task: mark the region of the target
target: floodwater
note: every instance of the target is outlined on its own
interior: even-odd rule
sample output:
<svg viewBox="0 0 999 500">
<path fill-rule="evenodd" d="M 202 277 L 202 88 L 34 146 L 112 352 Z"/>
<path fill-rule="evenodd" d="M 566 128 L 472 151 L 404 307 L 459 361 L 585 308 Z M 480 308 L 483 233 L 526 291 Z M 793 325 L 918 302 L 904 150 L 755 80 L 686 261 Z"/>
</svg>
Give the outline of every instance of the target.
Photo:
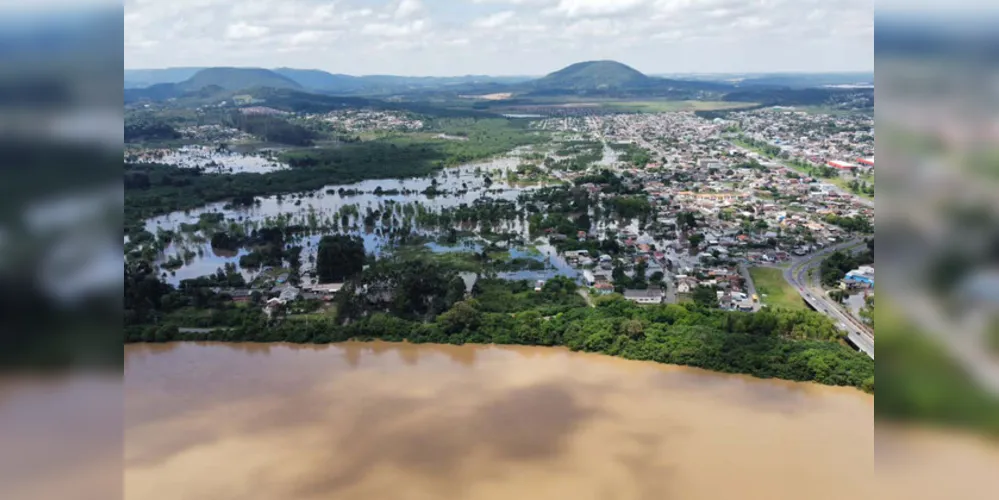
<svg viewBox="0 0 999 500">
<path fill-rule="evenodd" d="M 268 154 L 247 154 L 238 152 L 218 151 L 206 146 L 185 146 L 165 153 L 160 157 L 139 158 L 138 163 L 158 163 L 172 165 L 181 168 L 204 168 L 206 173 L 217 174 L 250 173 L 266 173 L 286 169 L 287 165 L 277 160 L 276 155 Z"/>
<path fill-rule="evenodd" d="M 856 390 L 749 378 L 548 348 L 390 344 L 378 342 L 317 346 L 188 343 L 126 346 L 125 379 L 126 438 L 124 484 L 127 499 L 188 499 L 514 499 L 812 499 L 873 499 L 874 449 L 873 398 Z"/>
<path fill-rule="evenodd" d="M 146 229 L 155 234 L 161 229 L 179 232 L 178 238 L 166 247 L 155 264 L 160 265 L 175 257 L 180 259 L 187 251 L 192 254 L 181 267 L 165 274 L 165 281 L 176 286 L 184 280 L 212 274 L 229 263 L 238 265 L 239 258 L 249 252 L 242 250 L 234 254 L 219 252 L 212 248 L 205 233 L 184 234 L 181 224 L 196 224 L 202 214 L 219 213 L 227 220 L 260 222 L 280 216 L 306 226 L 309 219 L 324 220 L 328 218 L 336 220 L 338 211 L 346 205 L 356 205 L 362 213 L 367 209 L 383 209 L 392 204 L 418 203 L 433 211 L 465 205 L 487 198 L 515 201 L 520 194 L 537 186 L 526 187 L 508 183 L 506 173 L 519 165 L 521 156 L 533 150 L 525 147 L 516 149 L 508 155 L 437 172 L 430 176 L 400 179 L 373 179 L 345 185 L 328 185 L 321 189 L 300 195 L 257 197 L 258 204 L 248 207 L 230 207 L 224 202 L 208 204 L 198 209 L 173 213 L 149 219 L 145 223 Z M 538 249 L 552 261 L 553 268 L 542 271 L 523 271 L 501 274 L 505 279 L 548 279 L 557 275 L 575 277 L 579 273 L 557 255 L 553 247 L 547 244 Z M 380 221 L 375 227 L 341 232 L 361 237 L 368 253 L 380 255 L 383 249 L 391 246 L 387 236 L 373 229 L 381 228 Z M 529 237 L 527 224 L 520 220 L 509 220 L 495 226 L 493 231 L 520 234 L 526 241 Z M 314 253 L 320 234 L 310 237 L 303 256 L 303 266 Z M 617 158 L 617 153 L 605 145 L 603 165 L 613 164 Z M 446 194 L 429 197 L 422 192 L 435 184 Z M 631 220 L 621 228 L 637 232 L 637 222 Z M 245 278 L 251 281 L 258 272 L 241 269 Z M 605 222 L 597 226 L 600 231 L 612 227 Z M 374 195 L 378 189 L 392 194 Z M 352 218 L 350 222 L 359 224 L 360 218 Z M 639 242 L 652 242 L 646 236 Z"/>
</svg>

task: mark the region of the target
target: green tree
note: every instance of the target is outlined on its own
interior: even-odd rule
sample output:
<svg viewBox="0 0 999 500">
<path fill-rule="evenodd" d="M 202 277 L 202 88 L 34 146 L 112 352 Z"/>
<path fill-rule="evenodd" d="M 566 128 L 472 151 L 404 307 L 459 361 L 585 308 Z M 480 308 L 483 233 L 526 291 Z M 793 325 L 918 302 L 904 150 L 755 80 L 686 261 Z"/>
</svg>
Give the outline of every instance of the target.
<svg viewBox="0 0 999 500">
<path fill-rule="evenodd" d="M 696 233 L 688 236 L 688 242 L 693 249 L 697 249 L 705 239 L 704 235 L 700 233 Z"/>
<path fill-rule="evenodd" d="M 695 304 L 707 308 L 718 308 L 719 306 L 716 289 L 714 287 L 702 286 L 698 286 L 692 294 L 692 298 Z"/>
<path fill-rule="evenodd" d="M 325 236 L 320 240 L 317 251 L 316 270 L 320 283 L 341 282 L 360 273 L 364 266 L 365 256 L 363 240 L 359 238 L 341 235 Z"/>
</svg>

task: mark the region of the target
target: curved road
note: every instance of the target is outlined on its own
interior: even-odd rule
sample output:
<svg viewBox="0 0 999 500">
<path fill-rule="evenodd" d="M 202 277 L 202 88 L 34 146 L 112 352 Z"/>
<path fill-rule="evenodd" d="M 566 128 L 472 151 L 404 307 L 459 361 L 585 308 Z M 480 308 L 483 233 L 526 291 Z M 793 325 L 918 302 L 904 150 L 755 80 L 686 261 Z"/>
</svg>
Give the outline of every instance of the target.
<svg viewBox="0 0 999 500">
<path fill-rule="evenodd" d="M 873 359 L 874 355 L 874 342 L 873 331 L 868 327 L 840 308 L 838 304 L 831 300 L 820 287 L 812 284 L 809 278 L 809 270 L 818 269 L 825 256 L 838 250 L 851 249 L 866 244 L 862 241 L 854 240 L 826 248 L 810 255 L 792 260 L 791 265 L 784 269 L 784 277 L 798 292 L 807 303 L 816 310 L 833 318 L 841 329 L 846 331 L 850 341 L 862 351 Z"/>
</svg>

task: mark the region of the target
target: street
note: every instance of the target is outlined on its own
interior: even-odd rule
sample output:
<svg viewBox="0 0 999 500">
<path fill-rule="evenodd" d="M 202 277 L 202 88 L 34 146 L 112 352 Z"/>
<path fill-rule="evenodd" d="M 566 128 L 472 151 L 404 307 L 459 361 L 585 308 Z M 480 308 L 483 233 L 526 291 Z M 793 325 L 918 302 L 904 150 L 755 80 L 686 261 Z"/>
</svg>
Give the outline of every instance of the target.
<svg viewBox="0 0 999 500">
<path fill-rule="evenodd" d="M 864 242 L 855 240 L 829 247 L 804 257 L 792 259 L 791 264 L 784 271 L 784 278 L 801 294 L 803 299 L 814 309 L 831 317 L 840 329 L 845 330 L 851 342 L 873 359 L 874 355 L 874 337 L 871 329 L 840 308 L 839 304 L 829 298 L 817 283 L 813 283 L 809 276 L 809 270 L 817 270 L 826 256 L 838 250 L 850 249 L 864 244 Z"/>
<path fill-rule="evenodd" d="M 739 270 L 745 282 L 749 297 L 759 297 L 755 284 L 745 262 L 739 262 Z M 759 300 L 753 301 L 753 312 L 758 312 L 762 306 L 762 297 Z"/>
</svg>

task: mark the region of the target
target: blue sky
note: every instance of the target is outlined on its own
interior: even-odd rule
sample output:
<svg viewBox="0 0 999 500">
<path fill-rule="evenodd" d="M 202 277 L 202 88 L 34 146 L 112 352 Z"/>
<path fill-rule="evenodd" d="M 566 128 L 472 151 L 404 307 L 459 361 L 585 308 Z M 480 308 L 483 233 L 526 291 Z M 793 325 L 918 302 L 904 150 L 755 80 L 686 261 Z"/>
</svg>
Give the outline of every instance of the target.
<svg viewBox="0 0 999 500">
<path fill-rule="evenodd" d="M 873 12 L 871 0 L 244 0 L 125 0 L 125 68 L 185 66 L 242 66 L 315 68 L 347 74 L 448 75 L 475 74 L 510 75 L 539 75 L 582 60 L 615 59 L 647 73 L 753 72 L 788 71 L 868 71 L 873 69 Z"/>
</svg>

